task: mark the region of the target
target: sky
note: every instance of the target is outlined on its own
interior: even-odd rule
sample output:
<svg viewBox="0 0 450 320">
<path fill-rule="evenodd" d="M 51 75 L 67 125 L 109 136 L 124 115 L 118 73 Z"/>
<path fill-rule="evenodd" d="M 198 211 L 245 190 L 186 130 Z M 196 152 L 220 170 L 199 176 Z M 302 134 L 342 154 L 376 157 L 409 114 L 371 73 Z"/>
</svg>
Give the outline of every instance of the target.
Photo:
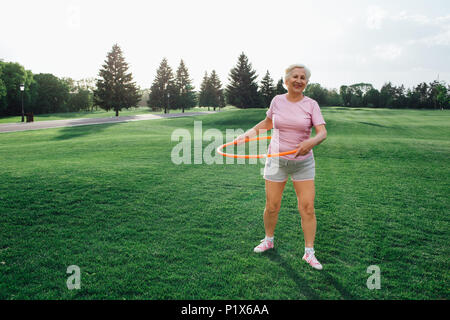
<svg viewBox="0 0 450 320">
<path fill-rule="evenodd" d="M 0 0 L 0 59 L 19 63 L 34 73 L 51 73 L 59 77 L 70 77 L 76 80 L 84 78 L 96 78 L 107 54 L 115 43 L 121 47 L 135 82 L 143 89 L 151 87 L 161 60 L 165 57 L 175 72 L 182 58 L 187 66 L 194 85 L 198 90 L 205 72 L 216 71 L 223 85 L 227 85 L 230 70 L 236 66 L 239 55 L 244 51 L 261 81 L 267 70 L 275 81 L 280 80 L 289 64 L 300 63 L 307 65 L 312 72 L 311 81 L 330 89 L 361 82 L 370 83 L 378 90 L 387 81 L 410 88 L 422 82 L 430 82 L 436 79 L 450 83 L 450 0 L 342 0 L 338 1 L 318 0 L 219 0 L 130 0 L 124 1 L 106 0 L 61 0 L 57 1 L 41 0 Z"/>
</svg>

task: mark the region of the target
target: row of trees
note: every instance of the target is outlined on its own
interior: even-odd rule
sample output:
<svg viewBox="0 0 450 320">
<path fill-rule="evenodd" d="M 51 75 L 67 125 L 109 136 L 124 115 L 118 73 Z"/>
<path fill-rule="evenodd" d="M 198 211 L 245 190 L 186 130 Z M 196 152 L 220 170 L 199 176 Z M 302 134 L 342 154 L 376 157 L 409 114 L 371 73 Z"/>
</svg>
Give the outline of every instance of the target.
<svg viewBox="0 0 450 320">
<path fill-rule="evenodd" d="M 396 87 L 390 82 L 384 84 L 379 92 L 371 83 L 361 83 L 341 86 L 339 90 L 323 88 L 319 83 L 310 83 L 305 90 L 304 94 L 314 99 L 322 106 L 335 106 L 385 108 L 411 108 L 448 109 L 450 105 L 450 87 L 445 82 L 436 80 L 428 84 L 424 82 L 410 89 L 406 89 L 403 85 Z M 275 84 L 268 70 L 258 85 L 256 80 L 258 76 L 243 52 L 239 57 L 236 65 L 229 73 L 229 84 L 223 89 L 219 78 L 213 69 L 209 76 L 206 71 L 198 95 L 198 105 L 216 108 L 225 106 L 225 104 L 233 105 L 239 108 L 253 108 L 268 107 L 273 97 L 286 92 L 282 78 Z M 171 105 L 176 108 L 187 108 L 196 104 L 194 90 L 189 80 L 188 85 L 184 92 L 189 92 L 190 99 L 185 102 L 176 100 L 182 90 L 180 85 L 171 85 L 172 74 L 166 59 L 163 59 L 152 87 L 149 100 L 148 105 L 154 108 Z M 188 72 L 182 60 L 175 79 L 179 79 L 179 70 L 182 70 L 188 79 Z M 172 103 L 169 102 L 168 96 L 173 96 Z"/>
<path fill-rule="evenodd" d="M 436 80 L 428 84 L 422 83 L 410 89 L 406 89 L 403 85 L 396 87 L 390 82 L 384 84 L 379 92 L 372 84 L 364 83 L 359 83 L 348 86 L 344 85 L 340 87 L 339 92 L 335 89 L 328 89 L 323 87 L 317 83 L 310 83 L 306 88 L 304 94 L 316 100 L 320 105 L 325 106 L 372 107 L 370 108 L 416 108 L 439 109 L 448 109 L 450 106 L 450 87 L 443 81 Z M 230 83 L 227 87 L 226 93 L 228 103 L 241 108 L 252 107 L 268 107 L 272 98 L 277 94 L 280 94 L 286 91 L 283 86 L 283 79 L 279 80 L 276 86 L 268 71 L 262 80 L 259 87 L 256 81 L 257 76 L 246 56 L 242 53 L 236 66 L 231 70 L 229 79 Z"/>
<path fill-rule="evenodd" d="M 374 88 L 372 84 L 364 83 L 359 83 L 347 86 L 345 85 L 341 86 L 339 92 L 335 89 L 328 89 L 323 87 L 317 83 L 309 83 L 304 92 L 305 95 L 314 99 L 322 106 L 336 106 L 357 107 L 380 108 L 411 108 L 434 109 L 448 109 L 450 106 L 450 87 L 444 82 L 434 81 L 428 84 L 424 82 L 412 88 L 406 89 L 403 85 L 396 87 L 390 82 L 384 84 L 380 91 Z"/>
<path fill-rule="evenodd" d="M 68 112 L 84 110 L 92 110 L 93 106 L 93 91 L 95 83 L 95 79 L 84 79 L 77 81 L 70 78 L 60 78 L 48 73 L 33 74 L 30 70 L 26 70 L 23 66 L 17 63 L 0 61 L 0 116 L 8 116 L 21 114 L 22 108 L 22 93 L 23 95 L 24 112 L 32 112 L 37 114 L 61 112 Z M 22 83 L 25 89 L 23 93 L 18 89 Z"/>
<path fill-rule="evenodd" d="M 24 84 L 23 100 L 26 112 L 32 111 L 36 114 L 90 110 L 97 106 L 107 110 L 114 110 L 117 116 L 121 109 L 145 105 L 154 110 L 163 110 L 167 113 L 171 109 L 180 109 L 184 111 L 197 105 L 215 109 L 223 107 L 227 104 L 242 108 L 251 108 L 268 107 L 273 97 L 286 92 L 282 78 L 275 83 L 268 70 L 258 85 L 257 80 L 258 76 L 244 53 L 239 56 L 236 66 L 230 70 L 228 85 L 224 88 L 215 70 L 205 74 L 198 92 L 194 88 L 188 69 L 182 59 L 175 74 L 165 58 L 161 62 L 151 88 L 142 90 L 133 82 L 133 78 L 119 46 L 115 44 L 100 70 L 98 79 L 85 79 L 78 81 L 68 78 L 59 78 L 51 74 L 34 74 L 17 63 L 0 61 L 0 116 L 21 114 L 22 94 L 19 89 L 20 84 Z M 341 86 L 339 90 L 323 88 L 319 83 L 309 83 L 304 94 L 314 99 L 322 106 L 372 107 L 377 108 L 414 108 L 445 109 L 450 107 L 450 88 L 444 81 L 434 81 L 428 84 L 422 83 L 408 90 L 402 85 L 397 87 L 388 81 L 379 91 L 367 82 Z"/>
<path fill-rule="evenodd" d="M 272 98 L 277 94 L 286 92 L 281 78 L 276 87 L 268 71 L 261 82 L 260 87 L 256 82 L 257 76 L 246 56 L 242 53 L 239 58 L 237 65 L 230 71 L 230 84 L 224 89 L 217 73 L 213 69 L 209 74 L 206 70 L 198 93 L 195 92 L 187 69 L 182 59 L 175 76 L 166 58 L 163 59 L 157 71 L 156 76 L 150 89 L 149 97 L 147 101 L 147 105 L 154 110 L 161 109 L 167 112 L 170 107 L 184 110 L 197 105 L 215 109 L 223 107 L 227 104 L 233 105 L 239 108 L 258 107 L 264 107 L 269 105 Z"/>
</svg>

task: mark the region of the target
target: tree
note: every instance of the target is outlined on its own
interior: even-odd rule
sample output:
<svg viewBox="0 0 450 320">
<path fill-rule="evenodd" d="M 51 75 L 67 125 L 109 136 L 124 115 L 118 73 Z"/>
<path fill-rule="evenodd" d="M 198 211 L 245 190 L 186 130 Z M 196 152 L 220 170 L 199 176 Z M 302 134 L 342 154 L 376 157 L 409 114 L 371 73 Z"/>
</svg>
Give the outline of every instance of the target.
<svg viewBox="0 0 450 320">
<path fill-rule="evenodd" d="M 67 111 L 72 112 L 74 112 L 84 110 L 88 111 L 92 109 L 93 105 L 93 93 L 88 90 L 81 88 L 76 92 L 75 93 L 71 93 L 69 99 L 67 103 Z"/>
<path fill-rule="evenodd" d="M 283 83 L 284 85 L 283 78 L 282 78 L 277 82 L 276 89 L 276 94 L 278 95 L 282 94 L 287 93 L 287 90 L 284 88 Z"/>
<path fill-rule="evenodd" d="M 266 74 L 262 80 L 261 79 L 260 88 L 260 94 L 264 106 L 269 107 L 272 100 L 276 94 L 276 88 L 274 84 L 274 82 L 270 75 L 269 71 L 267 70 Z"/>
<path fill-rule="evenodd" d="M 99 72 L 100 79 L 97 80 L 97 87 L 94 93 L 94 101 L 98 106 L 107 111 L 114 110 L 117 117 L 122 109 L 127 109 L 137 105 L 140 99 L 139 89 L 132 80 L 132 74 L 128 72 L 128 65 L 125 61 L 122 51 L 118 45 L 114 44 L 111 51 L 107 54 L 107 58 L 103 67 Z"/>
<path fill-rule="evenodd" d="M 340 93 L 343 103 L 344 106 L 350 106 L 351 104 L 352 91 L 348 86 L 344 85 L 343 84 L 340 88 Z"/>
<path fill-rule="evenodd" d="M 26 113 L 34 103 L 36 98 L 36 85 L 31 71 L 27 70 L 21 65 L 18 63 L 0 61 L 1 75 L 1 81 L 3 84 L 3 96 L 0 96 L 0 115 L 16 115 L 21 114 L 22 98 L 22 94 L 20 90 L 20 85 L 25 84 L 25 91 L 23 92 L 24 106 Z"/>
<path fill-rule="evenodd" d="M 436 100 L 438 105 L 441 110 L 445 109 L 449 109 L 450 105 L 450 94 L 449 96 L 450 87 L 448 86 L 446 87 L 444 83 L 441 83 L 437 86 L 436 91 Z"/>
<path fill-rule="evenodd" d="M 3 63 L 4 62 L 0 61 L 0 115 L 2 114 L 2 110 L 5 109 L 6 109 L 6 100 L 7 90 L 3 80 L 2 79 L 2 73 Z"/>
<path fill-rule="evenodd" d="M 395 88 L 393 87 L 391 82 L 388 82 L 383 85 L 380 91 L 379 99 L 380 107 L 383 108 L 392 108 L 395 94 Z"/>
<path fill-rule="evenodd" d="M 395 86 L 393 86 L 393 107 L 396 108 L 406 108 L 407 104 L 407 100 L 405 92 L 406 91 L 404 85 L 401 85 L 397 87 Z"/>
<path fill-rule="evenodd" d="M 225 106 L 225 99 L 223 91 L 221 82 L 215 70 L 212 71 L 209 77 L 206 71 L 200 87 L 199 98 L 199 106 L 205 106 L 209 108 L 213 106 L 214 112 L 218 106 L 220 108 Z"/>
<path fill-rule="evenodd" d="M 407 100 L 407 108 L 417 108 L 420 104 L 420 96 L 418 92 L 414 90 L 414 88 L 412 89 L 408 89 L 406 94 Z"/>
<path fill-rule="evenodd" d="M 363 98 L 365 106 L 366 106 L 370 108 L 375 108 L 379 107 L 379 100 L 380 94 L 378 90 L 374 88 L 373 88 L 366 92 L 366 93 Z"/>
<path fill-rule="evenodd" d="M 304 92 L 305 95 L 317 101 L 318 104 L 321 105 L 325 104 L 327 95 L 327 92 L 325 88 L 321 87 L 321 85 L 317 83 L 310 83 L 306 88 Z"/>
<path fill-rule="evenodd" d="M 209 105 L 207 94 L 208 94 L 207 89 L 208 84 L 209 80 L 208 74 L 205 70 L 204 78 L 203 76 L 202 82 L 200 86 L 200 91 L 198 97 L 198 104 L 200 107 Z"/>
<path fill-rule="evenodd" d="M 414 90 L 418 97 L 418 103 L 417 107 L 422 108 L 428 108 L 428 92 L 429 88 L 427 84 L 424 82 L 422 83 L 421 83 L 414 88 Z"/>
<path fill-rule="evenodd" d="M 225 105 L 225 101 L 221 82 L 215 70 L 212 70 L 211 74 L 208 80 L 207 88 L 208 94 L 207 93 L 208 99 L 208 106 L 214 107 L 213 108 L 214 112 L 215 111 L 217 107 L 224 107 Z"/>
<path fill-rule="evenodd" d="M 138 106 L 141 107 L 148 107 L 147 102 L 149 98 L 150 90 L 151 89 L 142 89 L 140 90 L 141 98 L 139 102 L 138 101 Z"/>
<path fill-rule="evenodd" d="M 349 86 L 349 90 L 350 90 L 352 94 L 350 102 L 350 106 L 353 107 L 361 107 L 363 102 L 363 91 L 359 85 L 358 84 L 354 84 Z"/>
<path fill-rule="evenodd" d="M 37 86 L 37 99 L 35 104 L 33 108 L 33 112 L 37 114 L 41 113 L 50 113 L 63 112 L 67 111 L 66 106 L 70 96 L 70 89 L 67 83 L 52 74 L 46 73 L 41 73 L 33 76 Z"/>
<path fill-rule="evenodd" d="M 257 79 L 256 71 L 253 70 L 251 65 L 248 61 L 248 59 L 244 53 L 239 56 L 237 65 L 230 71 L 229 78 L 229 84 L 226 89 L 226 92 L 228 103 L 239 108 L 248 108 L 261 107 L 262 102 L 258 92 L 258 86 L 255 80 Z"/>
<path fill-rule="evenodd" d="M 446 84 L 445 82 L 441 82 L 437 80 L 435 80 L 429 84 L 427 95 L 428 95 L 428 104 L 430 108 L 437 109 L 441 109 L 448 108 L 448 96 Z"/>
<path fill-rule="evenodd" d="M 193 85 L 192 84 L 192 80 L 190 79 L 188 70 L 182 59 L 177 70 L 175 79 L 174 83 L 176 92 L 177 90 L 176 103 L 177 107 L 181 107 L 184 114 L 185 108 L 193 108 L 196 104 L 196 97 Z"/>
<path fill-rule="evenodd" d="M 178 93 L 175 87 L 173 73 L 171 67 L 170 67 L 166 58 L 163 58 L 162 62 L 161 62 L 159 67 L 155 78 L 150 89 L 149 99 L 147 102 L 148 106 L 154 110 L 164 108 L 164 113 L 168 113 L 170 105 L 171 98 L 176 97 Z"/>
<path fill-rule="evenodd" d="M 342 104 L 342 100 L 339 94 L 336 89 L 325 89 L 326 93 L 326 97 L 324 105 L 329 106 L 341 106 Z"/>
<path fill-rule="evenodd" d="M 348 86 L 341 86 L 340 92 L 345 106 L 356 107 L 367 107 L 367 102 L 365 97 L 368 92 L 373 89 L 372 84 L 366 83 L 358 83 Z"/>
</svg>

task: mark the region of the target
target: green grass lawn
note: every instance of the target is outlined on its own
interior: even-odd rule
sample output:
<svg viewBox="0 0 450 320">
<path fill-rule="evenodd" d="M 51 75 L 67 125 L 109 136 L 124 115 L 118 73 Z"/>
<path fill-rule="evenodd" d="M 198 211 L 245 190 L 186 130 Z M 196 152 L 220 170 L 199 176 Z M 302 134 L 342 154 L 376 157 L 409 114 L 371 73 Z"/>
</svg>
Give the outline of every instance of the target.
<svg viewBox="0 0 450 320">
<path fill-rule="evenodd" d="M 265 117 L 265 110 L 261 109 L 218 113 L 205 116 L 62 128 L 0 134 L 0 227 L 0 299 L 343 299 L 449 299 L 449 243 L 450 111 L 440 111 L 322 108 L 328 131 L 327 141 L 315 148 L 316 168 L 316 212 L 318 227 L 315 247 L 317 256 L 324 266 L 322 271 L 314 270 L 301 260 L 304 246 L 293 183 L 287 183 L 275 237 L 276 250 L 262 254 L 253 254 L 253 248 L 264 236 L 262 215 L 265 201 L 264 181 L 260 173 L 263 164 L 218 164 L 176 165 L 171 162 L 171 150 L 178 142 L 171 142 L 171 133 L 179 127 L 193 131 L 194 121 L 202 121 L 203 129 L 216 128 L 225 133 L 226 129 L 249 128 Z M 81 290 L 68 290 L 66 270 L 71 264 L 81 267 Z M 381 290 L 369 290 L 365 284 L 368 278 L 367 267 L 377 265 L 381 272 Z"/>
<path fill-rule="evenodd" d="M 44 114 L 34 115 L 34 121 L 62 120 L 69 119 L 88 118 L 92 118 L 115 117 L 115 111 L 107 111 L 100 109 L 99 110 L 74 112 L 60 113 Z M 125 109 L 119 112 L 119 116 L 129 116 L 145 114 L 160 114 L 164 113 L 164 110 L 160 111 L 153 111 L 149 108 L 145 107 L 137 107 L 135 108 Z M 21 115 L 17 116 L 13 116 L 0 118 L 0 124 L 7 123 L 14 123 L 21 122 Z M 190 109 L 186 109 L 185 112 L 197 112 L 208 111 L 208 107 L 195 107 Z M 183 109 L 171 109 L 168 113 L 181 113 Z M 231 110 L 236 108 L 228 106 L 221 110 Z M 210 108 L 211 112 L 214 108 Z"/>
</svg>

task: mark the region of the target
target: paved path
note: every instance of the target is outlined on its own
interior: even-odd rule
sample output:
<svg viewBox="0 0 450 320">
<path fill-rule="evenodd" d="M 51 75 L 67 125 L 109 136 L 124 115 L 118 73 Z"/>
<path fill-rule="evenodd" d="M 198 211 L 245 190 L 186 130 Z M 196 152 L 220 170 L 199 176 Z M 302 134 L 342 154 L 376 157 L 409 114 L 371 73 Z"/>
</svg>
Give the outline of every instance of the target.
<svg viewBox="0 0 450 320">
<path fill-rule="evenodd" d="M 52 128 L 86 125 L 110 123 L 114 123 L 134 121 L 149 120 L 167 118 L 181 117 L 201 115 L 215 113 L 215 111 L 206 111 L 204 112 L 169 113 L 167 114 L 146 114 L 130 116 L 125 116 L 102 118 L 85 118 L 77 119 L 59 120 L 39 121 L 27 123 L 27 122 L 0 124 L 0 133 L 33 130 Z"/>
</svg>

